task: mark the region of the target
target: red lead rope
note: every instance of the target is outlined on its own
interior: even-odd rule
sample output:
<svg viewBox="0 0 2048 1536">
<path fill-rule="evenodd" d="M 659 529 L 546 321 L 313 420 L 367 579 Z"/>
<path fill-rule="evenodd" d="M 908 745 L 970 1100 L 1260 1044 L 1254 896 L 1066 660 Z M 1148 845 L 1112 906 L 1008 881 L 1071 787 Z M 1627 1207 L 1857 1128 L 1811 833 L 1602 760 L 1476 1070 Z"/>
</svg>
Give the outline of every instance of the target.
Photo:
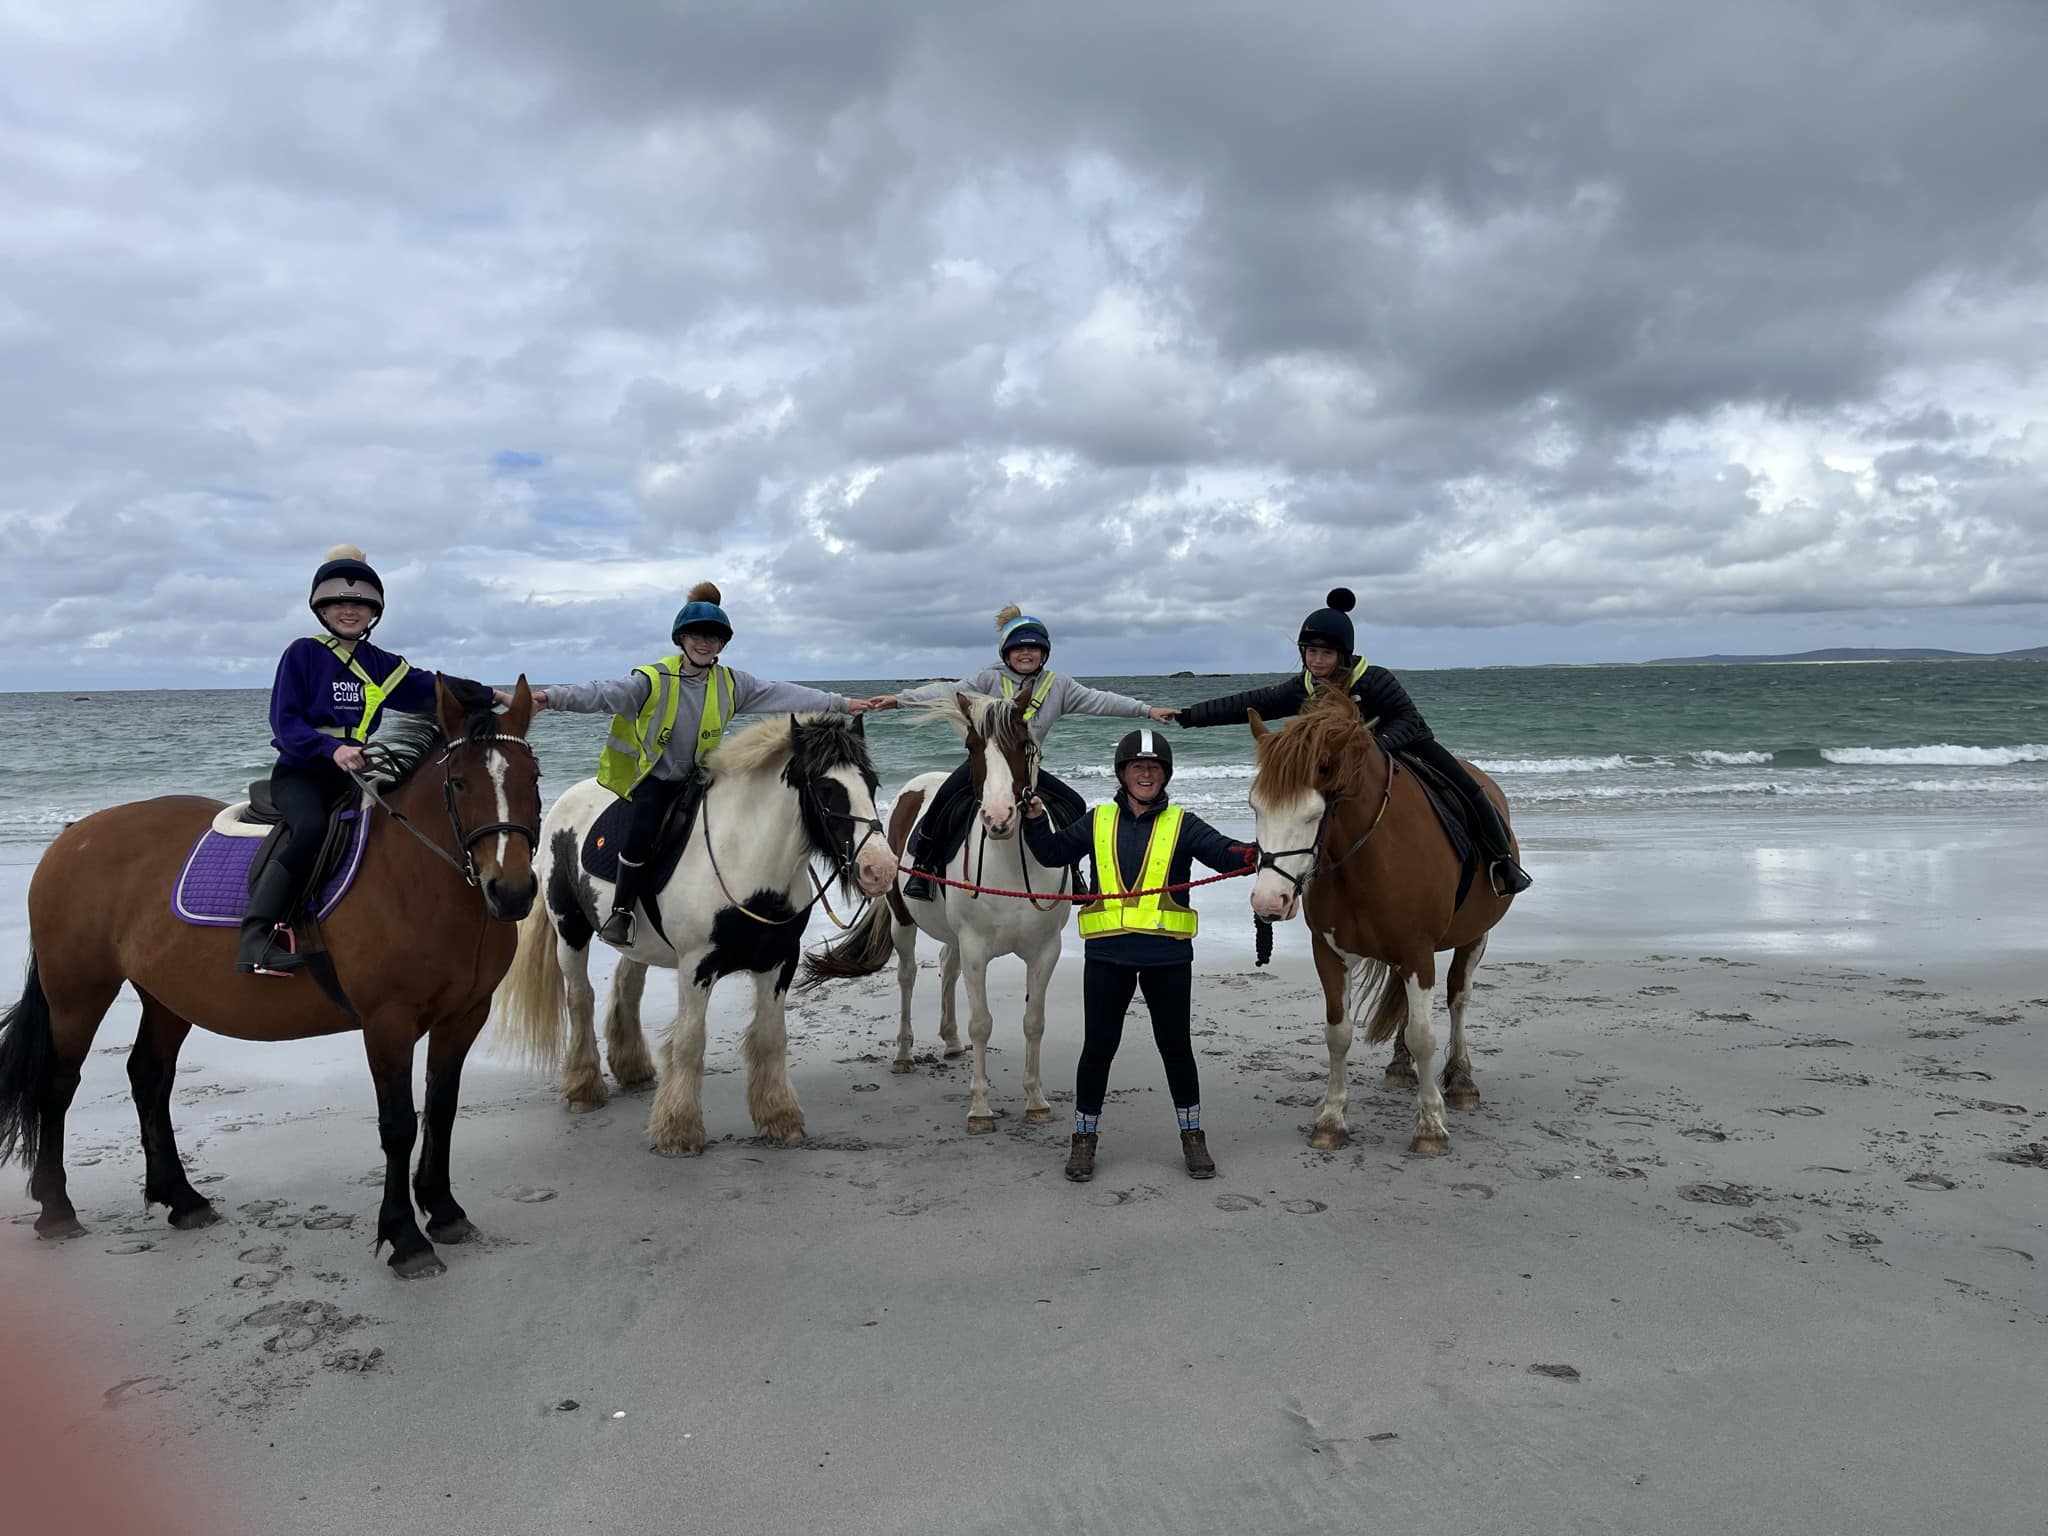
<svg viewBox="0 0 2048 1536">
<path fill-rule="evenodd" d="M 1095 902 L 1105 898 L 1095 893 L 1040 892 L 1011 890 L 982 886 L 926 871 L 911 869 L 906 873 L 923 876 L 934 883 L 975 893 L 1039 901 Z M 1154 888 L 1119 893 L 1118 899 L 1131 899 L 1156 894 L 1176 893 L 1225 880 L 1256 874 L 1257 870 L 1248 862 L 1248 868 L 1221 873 L 1186 882 Z"/>
</svg>

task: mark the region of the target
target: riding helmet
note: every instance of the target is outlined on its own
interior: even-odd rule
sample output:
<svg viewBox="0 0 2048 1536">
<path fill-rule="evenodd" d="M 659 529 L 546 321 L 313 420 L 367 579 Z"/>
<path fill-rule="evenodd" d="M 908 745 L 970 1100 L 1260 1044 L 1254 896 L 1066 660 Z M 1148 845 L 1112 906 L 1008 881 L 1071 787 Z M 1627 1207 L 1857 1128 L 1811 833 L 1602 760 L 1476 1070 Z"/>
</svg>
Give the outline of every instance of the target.
<svg viewBox="0 0 2048 1536">
<path fill-rule="evenodd" d="M 1349 588 L 1339 587 L 1328 592 L 1325 607 L 1310 614 L 1303 622 L 1297 640 L 1298 647 L 1321 645 L 1335 649 L 1341 656 L 1348 658 L 1355 654 L 1354 625 L 1349 615 L 1356 603 L 1355 595 Z"/>
<path fill-rule="evenodd" d="M 999 638 L 999 655 L 1006 657 L 1011 649 L 1024 645 L 1033 645 L 1042 649 L 1049 658 L 1052 647 L 1048 627 L 1042 620 L 1026 615 L 1015 604 L 1004 606 L 997 616 L 996 622 Z"/>
<path fill-rule="evenodd" d="M 367 562 L 361 549 L 351 544 L 338 544 L 327 551 L 314 575 L 309 593 L 309 607 L 318 615 L 326 604 L 345 601 L 359 602 L 371 607 L 381 619 L 385 604 L 381 579 Z"/>
<path fill-rule="evenodd" d="M 1164 773 L 1163 785 L 1171 780 L 1173 769 L 1172 749 L 1165 736 L 1155 729 L 1147 727 L 1130 731 L 1120 741 L 1114 754 L 1114 769 L 1120 784 L 1124 768 L 1132 762 L 1149 760 L 1159 763 Z"/>
<path fill-rule="evenodd" d="M 685 605 L 677 612 L 672 628 L 672 641 L 679 646 L 685 632 L 699 632 L 715 634 L 729 642 L 733 637 L 733 628 L 726 613 L 720 605 L 722 595 L 714 582 L 702 581 L 690 588 Z"/>
</svg>

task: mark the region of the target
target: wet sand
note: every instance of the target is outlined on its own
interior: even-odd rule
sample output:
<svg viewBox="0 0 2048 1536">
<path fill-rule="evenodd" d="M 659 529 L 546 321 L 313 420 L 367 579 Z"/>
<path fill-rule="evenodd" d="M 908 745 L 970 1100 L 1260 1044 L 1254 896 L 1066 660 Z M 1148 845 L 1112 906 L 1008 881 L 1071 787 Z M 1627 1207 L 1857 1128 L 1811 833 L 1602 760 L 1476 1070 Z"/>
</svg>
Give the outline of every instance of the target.
<svg viewBox="0 0 2048 1536">
<path fill-rule="evenodd" d="M 223 1489 L 253 1531 L 340 1531 L 416 1516 L 454 1533 L 558 1530 L 1760 1532 L 2040 1531 L 2048 1484 L 2038 1453 L 2039 1359 L 2048 1334 L 2048 978 L 2012 916 L 2040 849 L 1899 827 L 1858 856 L 1893 861 L 1892 878 L 1759 872 L 1759 845 L 1654 852 L 1622 842 L 1531 851 L 1549 902 L 1510 916 L 1483 968 L 1470 1022 L 1482 1110 L 1454 1115 L 1447 1157 L 1405 1155 L 1413 1092 L 1381 1084 L 1382 1050 L 1353 1054 L 1352 1147 L 1325 1155 L 1304 1142 L 1325 1072 L 1318 993 L 1297 931 L 1256 971 L 1239 900 L 1206 892 L 1195 1014 L 1216 1180 L 1187 1180 L 1149 1031 L 1131 1028 L 1113 1078 L 1096 1183 L 1072 1187 L 1058 1173 L 1069 1127 L 1021 1123 L 1020 967 L 998 965 L 994 1136 L 966 1133 L 967 1066 L 936 1059 L 935 953 L 920 977 L 919 1069 L 893 1076 L 894 975 L 828 989 L 792 1011 L 794 1073 L 811 1137 L 790 1150 L 751 1140 L 735 1043 L 744 988 L 714 1005 L 704 1157 L 671 1162 L 646 1151 L 644 1093 L 571 1117 L 545 1082 L 486 1057 L 472 1061 L 454 1143 L 455 1188 L 484 1234 L 432 1282 L 397 1283 L 368 1249 L 381 1166 L 369 1086 L 355 1038 L 257 1048 L 195 1035 L 173 1104 L 189 1166 L 226 1220 L 187 1234 L 140 1208 L 141 1163 L 122 1060 L 135 1016 L 125 998 L 104 1027 L 71 1120 L 72 1191 L 91 1234 L 39 1245 L 15 1170 L 0 1205 L 0 1278 L 10 1317 L 59 1351 L 79 1346 L 77 1433 L 113 1437 Z M 1051 998 L 1045 1079 L 1065 1115 L 1080 1036 L 1077 942 Z M 20 974 L 26 868 L 0 870 L 0 966 Z M 1944 860 L 1980 872 L 1975 899 L 1941 904 L 1927 896 Z M 1853 922 L 1821 910 L 1835 886 L 1880 891 Z M 671 1007 L 658 974 L 645 1007 L 652 1036 Z"/>
</svg>

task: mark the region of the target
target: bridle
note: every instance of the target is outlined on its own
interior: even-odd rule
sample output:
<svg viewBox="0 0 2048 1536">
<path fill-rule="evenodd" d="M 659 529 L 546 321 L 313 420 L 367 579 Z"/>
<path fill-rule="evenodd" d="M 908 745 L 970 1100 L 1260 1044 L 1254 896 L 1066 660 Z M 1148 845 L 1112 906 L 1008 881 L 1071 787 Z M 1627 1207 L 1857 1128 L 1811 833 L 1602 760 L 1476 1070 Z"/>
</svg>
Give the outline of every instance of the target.
<svg viewBox="0 0 2048 1536">
<path fill-rule="evenodd" d="M 1020 823 L 1015 834 L 1021 840 L 1024 834 L 1021 822 L 1025 807 L 1037 793 L 1043 758 L 1042 746 L 1030 731 L 1027 718 L 1022 746 L 1022 753 L 1025 771 L 1021 788 L 1017 794 Z M 1032 891 L 1030 873 L 1031 861 L 1020 852 L 1019 862 L 1025 890 L 1035 911 L 1054 911 L 1060 904 L 1043 905 Z M 977 846 L 978 858 L 971 900 L 978 900 L 985 873 L 985 858 L 989 834 L 983 828 Z M 1057 894 L 1066 893 L 1070 872 L 1062 868 Z M 969 750 L 973 752 L 973 739 L 980 739 L 984 753 L 992 743 L 992 738 L 978 734 L 969 741 Z"/>
<path fill-rule="evenodd" d="M 829 918 L 843 930 L 859 919 L 841 920 L 832 907 L 827 893 L 832 882 L 850 879 L 868 842 L 885 831 L 879 819 L 833 809 L 825 805 L 818 788 L 827 775 L 806 776 L 798 790 L 799 800 L 822 823 L 847 822 L 844 851 L 836 843 L 832 850 L 834 873 L 830 880 L 820 881 L 807 860 L 805 866 L 814 886 L 814 897 L 786 918 L 768 917 L 753 911 L 733 894 L 722 877 L 712 836 L 709 785 L 704 792 L 702 811 L 704 846 L 719 888 L 728 903 L 744 915 L 764 925 L 779 926 L 805 923 L 812 909 L 822 902 Z M 862 911 L 873 899 L 863 896 Z M 856 842 L 854 834 L 856 827 L 864 829 Z"/>
<path fill-rule="evenodd" d="M 1333 793 L 1325 795 L 1325 806 L 1311 844 L 1297 849 L 1269 851 L 1261 850 L 1256 868 L 1260 872 L 1270 870 L 1289 884 L 1295 899 L 1304 901 L 1307 885 L 1320 875 L 1340 867 L 1366 843 L 1381 824 L 1390 803 L 1392 784 L 1398 768 L 1397 760 L 1388 755 L 1388 772 L 1380 805 L 1371 822 L 1341 855 L 1325 864 L 1323 858 L 1324 840 L 1328 824 L 1343 796 Z M 1279 859 L 1311 854 L 1312 862 L 1301 875 L 1294 875 L 1279 867 Z"/>
<path fill-rule="evenodd" d="M 374 786 L 358 772 L 350 771 L 350 776 L 368 798 L 473 887 L 481 886 L 474 859 L 475 845 L 488 836 L 499 833 L 520 835 L 527 841 L 530 856 L 537 853 L 540 831 L 539 825 L 510 820 L 488 822 L 473 829 L 465 829 L 457 802 L 452 768 L 457 752 L 472 746 L 502 750 L 516 747 L 533 757 L 533 749 L 524 739 L 513 736 L 465 736 L 462 740 L 448 742 L 438 761 L 443 770 L 442 798 L 459 856 L 459 860 L 382 798 Z"/>
</svg>

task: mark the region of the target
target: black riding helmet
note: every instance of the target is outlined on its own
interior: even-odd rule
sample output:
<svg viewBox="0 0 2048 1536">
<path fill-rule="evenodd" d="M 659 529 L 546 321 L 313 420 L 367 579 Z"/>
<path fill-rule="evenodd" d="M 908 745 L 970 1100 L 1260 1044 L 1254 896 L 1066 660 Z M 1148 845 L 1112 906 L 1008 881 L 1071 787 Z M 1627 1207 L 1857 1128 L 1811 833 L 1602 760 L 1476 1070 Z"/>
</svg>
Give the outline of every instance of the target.
<svg viewBox="0 0 2048 1536">
<path fill-rule="evenodd" d="M 1321 645 L 1336 650 L 1340 656 L 1348 658 L 1355 654 L 1354 624 L 1349 616 L 1356 603 L 1355 595 L 1349 588 L 1337 587 L 1327 594 L 1325 607 L 1310 614 L 1303 622 L 1297 640 L 1298 647 Z"/>
<path fill-rule="evenodd" d="M 1118 744 L 1114 758 L 1114 769 L 1120 785 L 1124 768 L 1131 762 L 1148 760 L 1158 762 L 1165 773 L 1162 787 L 1171 780 L 1173 769 L 1173 756 L 1170 744 L 1158 730 L 1151 728 L 1141 728 L 1127 733 Z"/>
<path fill-rule="evenodd" d="M 385 603 L 381 579 L 367 562 L 360 547 L 341 543 L 327 551 L 312 580 L 308 601 L 310 607 L 325 627 L 324 609 L 328 604 L 347 601 L 362 603 L 373 610 L 372 629 L 383 615 Z"/>
</svg>

